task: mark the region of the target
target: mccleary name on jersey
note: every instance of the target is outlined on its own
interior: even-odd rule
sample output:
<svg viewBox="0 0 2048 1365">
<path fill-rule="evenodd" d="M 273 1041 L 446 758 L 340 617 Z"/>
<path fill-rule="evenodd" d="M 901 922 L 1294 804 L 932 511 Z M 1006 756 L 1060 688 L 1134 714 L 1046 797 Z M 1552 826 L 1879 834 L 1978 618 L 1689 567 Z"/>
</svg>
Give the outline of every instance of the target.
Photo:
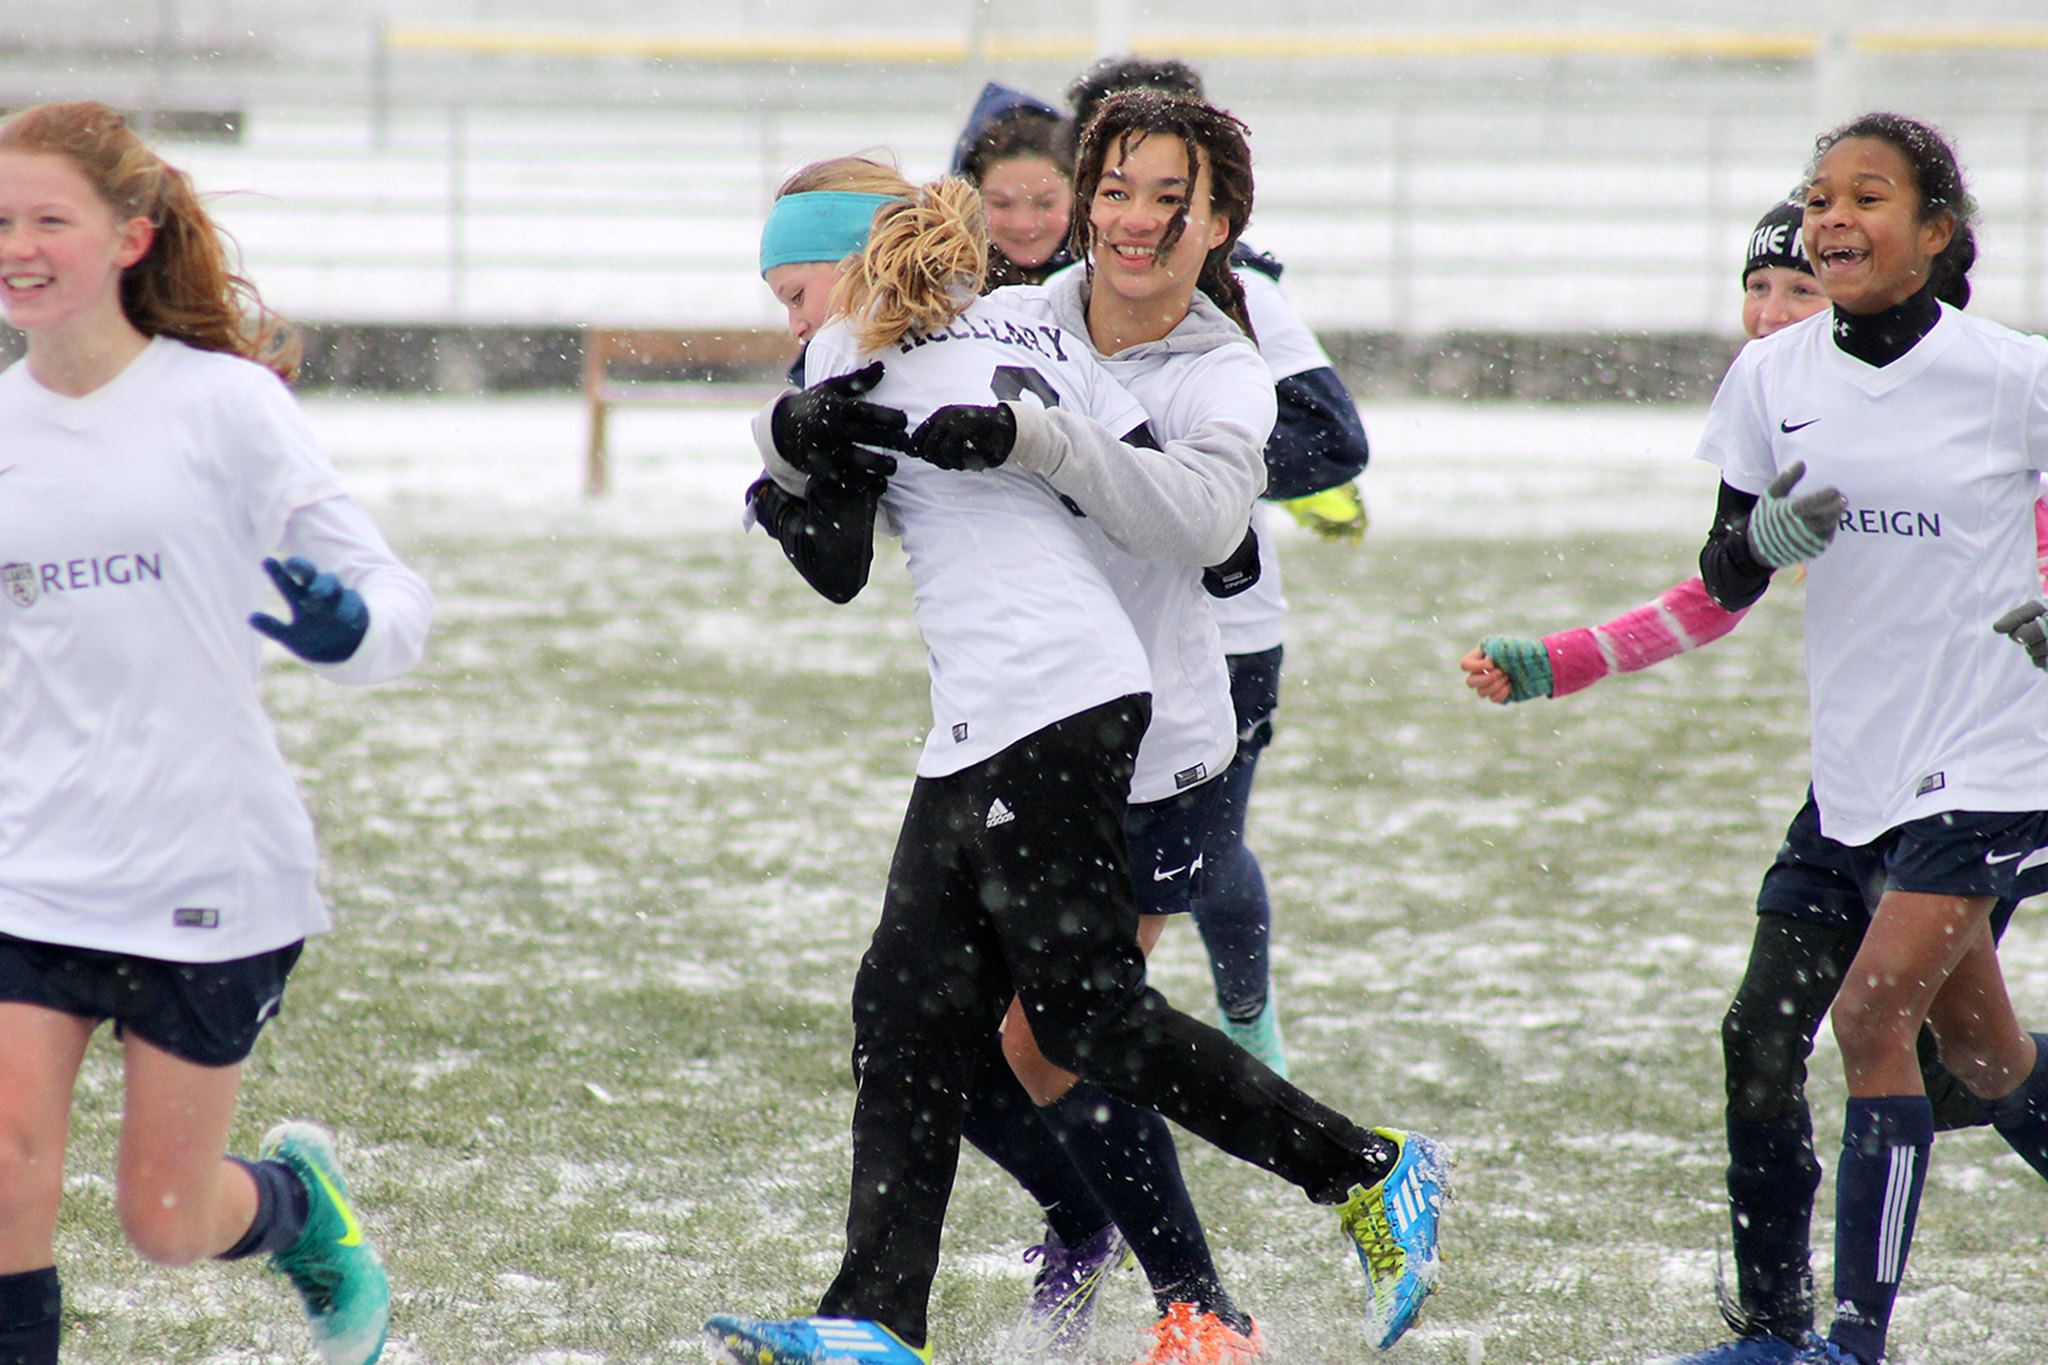
<svg viewBox="0 0 2048 1365">
<path fill-rule="evenodd" d="M 1107 700 L 1152 690 L 1143 650 L 1099 563 L 1083 541 L 1084 520 L 1042 477 L 1010 464 L 986 471 L 948 471 L 906 456 L 899 458 L 881 505 L 884 528 L 902 539 L 913 587 L 916 620 L 928 651 L 933 721 L 918 767 L 921 776 L 944 776 L 981 762 L 1035 731 Z M 1077 413 L 1120 435 L 1143 426 L 1145 412 L 1070 335 L 988 299 L 979 299 L 948 328 L 910 336 L 881 352 L 886 374 L 868 399 L 904 412 L 913 429 L 941 405 L 1009 400 Z M 812 339 L 806 355 L 806 383 L 816 383 L 868 364 L 843 322 L 834 322 Z M 765 456 L 772 450 L 766 420 L 755 423 Z"/>
</svg>

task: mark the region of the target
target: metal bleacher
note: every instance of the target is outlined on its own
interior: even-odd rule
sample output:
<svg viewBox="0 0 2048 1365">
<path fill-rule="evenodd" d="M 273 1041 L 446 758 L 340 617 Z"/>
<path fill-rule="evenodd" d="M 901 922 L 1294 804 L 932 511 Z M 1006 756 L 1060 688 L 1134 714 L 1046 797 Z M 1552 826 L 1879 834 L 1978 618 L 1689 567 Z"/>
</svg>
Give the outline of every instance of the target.
<svg viewBox="0 0 2048 1365">
<path fill-rule="evenodd" d="M 138 107 L 239 110 L 233 138 L 157 132 L 170 154 L 194 172 L 274 305 L 304 320 L 454 324 L 763 327 L 779 320 L 751 265 L 759 216 L 782 173 L 813 156 L 889 147 L 914 177 L 939 172 L 973 87 L 991 75 L 1055 96 L 1115 17 L 1109 0 L 968 3 L 943 12 L 905 0 L 862 5 L 857 22 L 818 0 L 664 6 L 587 0 L 572 27 L 536 0 L 419 0 L 396 25 L 366 7 L 301 0 L 220 0 L 165 32 L 106 0 L 42 9 L 19 39 L 0 38 L 0 104 L 93 93 Z M 1461 330 L 1727 331 L 1740 240 L 1766 202 L 1791 187 L 1821 119 L 1818 74 L 1829 35 L 1775 5 L 1734 0 L 1717 7 L 1712 28 L 1670 26 L 1667 7 L 1637 0 L 1561 5 L 1522 0 L 1452 0 L 1405 20 L 1296 0 L 1264 4 L 1254 33 L 1239 2 L 1182 0 L 1173 32 L 1128 29 L 1133 45 L 1199 59 L 1215 96 L 1252 124 L 1260 202 L 1250 238 L 1290 262 L 1289 291 L 1310 323 L 1326 329 L 1430 334 Z M 1832 0 L 1855 19 L 1854 96 L 1941 121 L 1958 139 L 1984 204 L 1979 306 L 2021 326 L 2048 322 L 2048 32 L 2036 0 L 1980 0 L 1965 26 L 1931 30 L 1917 5 Z"/>
</svg>

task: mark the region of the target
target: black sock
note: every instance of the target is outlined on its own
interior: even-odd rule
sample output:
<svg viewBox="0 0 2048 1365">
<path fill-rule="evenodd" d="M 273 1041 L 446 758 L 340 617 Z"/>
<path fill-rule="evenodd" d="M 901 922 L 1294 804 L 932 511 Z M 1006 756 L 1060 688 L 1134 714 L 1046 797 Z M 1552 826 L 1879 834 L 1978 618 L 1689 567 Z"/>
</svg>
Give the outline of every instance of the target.
<svg viewBox="0 0 2048 1365">
<path fill-rule="evenodd" d="M 2028 1077 L 2006 1097 L 1982 1106 L 1997 1132 L 2039 1173 L 2048 1177 L 2048 1034 L 2034 1033 L 2033 1037 L 2037 1048 L 2036 1062 Z"/>
<path fill-rule="evenodd" d="M 1814 1307 L 1810 1249 L 1810 1223 L 1822 1171 L 1812 1147 L 1809 1121 L 1803 1111 L 1775 1122 L 1756 1122 L 1730 1117 L 1727 1122 L 1730 1163 L 1727 1176 L 1739 1307 L 1744 1319 L 1737 1329 L 1769 1331 L 1788 1340 L 1796 1340 L 1813 1327 Z"/>
<path fill-rule="evenodd" d="M 239 1242 L 216 1258 L 225 1261 L 287 1249 L 298 1240 L 306 1225 L 309 1209 L 309 1192 L 293 1168 L 278 1160 L 249 1161 L 231 1155 L 228 1159 L 248 1171 L 257 1189 L 257 1207 L 250 1226 Z"/>
<path fill-rule="evenodd" d="M 61 1286 L 55 1266 L 0 1276 L 0 1365 L 57 1365 L 61 1325 Z"/>
<path fill-rule="evenodd" d="M 1213 1313 L 1237 1330 L 1249 1332 L 1249 1322 L 1223 1289 L 1200 1223 L 1184 1184 L 1171 1130 L 1160 1115 L 1116 1098 L 1092 1082 L 1079 1081 L 1065 1097 L 1042 1112 L 1119 1226 L 1148 1276 L 1162 1312 L 1173 1302 L 1186 1302 Z"/>
<path fill-rule="evenodd" d="M 1068 1248 L 1077 1247 L 1109 1225 L 1113 1218 L 1077 1167 L 1043 1113 L 1029 1097 L 994 1047 L 971 1086 L 963 1115 L 963 1139 L 985 1155 L 1027 1191 L 1040 1206 L 1051 1232 Z"/>
</svg>

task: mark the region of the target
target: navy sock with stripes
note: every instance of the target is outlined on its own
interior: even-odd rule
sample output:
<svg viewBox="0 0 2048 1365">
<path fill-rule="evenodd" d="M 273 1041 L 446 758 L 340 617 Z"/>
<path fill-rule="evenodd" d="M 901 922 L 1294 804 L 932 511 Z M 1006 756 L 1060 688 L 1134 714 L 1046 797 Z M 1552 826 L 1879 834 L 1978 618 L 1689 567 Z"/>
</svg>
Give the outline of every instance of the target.
<svg viewBox="0 0 2048 1365">
<path fill-rule="evenodd" d="M 57 1365 L 61 1325 L 61 1286 L 55 1266 L 0 1276 L 0 1365 Z"/>
<path fill-rule="evenodd" d="M 2030 1075 L 2008 1096 L 1984 1106 L 1990 1116 L 1994 1129 L 2038 1172 L 2048 1178 L 2048 1035 L 2034 1033 L 2037 1057 Z"/>
<path fill-rule="evenodd" d="M 1843 1153 L 1838 1167 L 1834 1288 L 1837 1314 L 1828 1339 L 1870 1365 L 1882 1359 L 1888 1325 L 1909 1251 L 1934 1133 L 1932 1105 L 1923 1095 L 1849 1098 L 1846 1109 Z"/>
</svg>

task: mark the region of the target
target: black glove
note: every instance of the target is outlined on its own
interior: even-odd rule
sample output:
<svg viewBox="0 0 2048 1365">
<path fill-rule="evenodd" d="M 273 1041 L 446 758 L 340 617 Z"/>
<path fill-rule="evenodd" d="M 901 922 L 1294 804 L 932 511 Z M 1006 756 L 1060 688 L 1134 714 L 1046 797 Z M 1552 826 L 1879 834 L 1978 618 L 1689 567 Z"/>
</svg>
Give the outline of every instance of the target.
<svg viewBox="0 0 2048 1365">
<path fill-rule="evenodd" d="M 911 434 L 907 450 L 912 455 L 942 469 L 976 471 L 1002 466 L 1013 450 L 1017 439 L 1016 419 L 1006 405 L 1000 403 L 986 406 L 952 405 L 940 407 Z"/>
<path fill-rule="evenodd" d="M 1248 527 L 1244 538 L 1230 556 L 1221 563 L 1204 569 L 1202 577 L 1204 588 L 1211 597 L 1226 598 L 1246 592 L 1259 581 L 1262 571 L 1258 540 L 1255 530 Z"/>
<path fill-rule="evenodd" d="M 894 460 L 859 448 L 866 445 L 899 450 L 906 448 L 906 419 L 901 412 L 863 399 L 884 377 L 883 363 L 875 361 L 862 369 L 786 395 L 775 404 L 770 421 L 771 436 L 778 454 L 806 475 L 842 473 L 850 469 L 885 478 L 894 471 Z"/>
<path fill-rule="evenodd" d="M 2001 616 L 1992 626 L 1995 631 L 2011 638 L 2025 649 L 2034 665 L 2048 671 L 2048 600 L 2034 600 L 2022 604 Z"/>
</svg>

